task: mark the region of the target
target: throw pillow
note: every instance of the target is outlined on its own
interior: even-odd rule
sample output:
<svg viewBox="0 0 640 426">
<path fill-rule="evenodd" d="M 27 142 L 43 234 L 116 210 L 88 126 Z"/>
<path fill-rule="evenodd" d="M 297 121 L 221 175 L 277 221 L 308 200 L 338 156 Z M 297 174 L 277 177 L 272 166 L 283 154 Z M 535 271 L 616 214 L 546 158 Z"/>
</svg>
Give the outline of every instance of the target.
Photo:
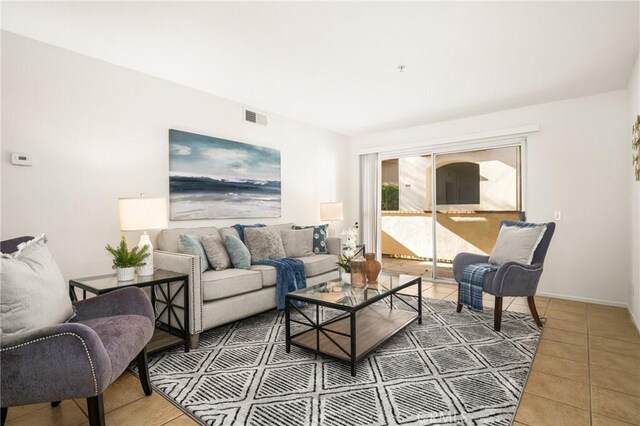
<svg viewBox="0 0 640 426">
<path fill-rule="evenodd" d="M 225 238 L 225 246 L 229 255 L 231 262 L 236 269 L 249 269 L 251 265 L 251 256 L 249 251 L 242 241 L 239 238 L 232 235 L 227 235 Z"/>
<path fill-rule="evenodd" d="M 198 239 L 195 235 L 187 234 L 180 234 L 178 244 L 178 249 L 179 253 L 188 254 L 198 256 L 201 258 L 201 272 L 206 271 L 209 267 L 207 258 L 206 253 L 202 245 Z"/>
<path fill-rule="evenodd" d="M 200 239 L 210 265 L 214 270 L 218 271 L 226 269 L 231 266 L 231 262 L 223 242 L 219 235 L 206 235 Z"/>
<path fill-rule="evenodd" d="M 2 254 L 0 269 L 1 282 L 0 293 L 0 311 L 2 315 L 2 321 L 0 325 L 0 343 L 2 347 L 10 346 L 20 341 L 24 333 L 66 322 L 74 316 L 74 310 L 69 297 L 68 285 L 46 245 L 46 237 L 42 235 L 28 242 L 20 244 L 17 252 L 10 254 Z"/>
<path fill-rule="evenodd" d="M 278 229 L 271 227 L 263 227 L 261 228 L 245 228 L 244 232 L 246 244 L 250 252 L 252 263 L 258 262 L 266 260 L 279 259 L 286 257 L 282 239 Z"/>
<path fill-rule="evenodd" d="M 523 264 L 530 265 L 535 251 L 543 237 L 546 230 L 546 225 L 528 226 L 524 227 L 516 226 L 502 226 L 499 232 L 498 238 L 492 253 L 489 259 L 489 263 L 500 264 L 512 261 Z"/>
<path fill-rule="evenodd" d="M 287 257 L 303 257 L 315 255 L 313 248 L 313 234 L 314 230 L 311 228 L 298 230 L 282 230 L 280 231 L 282 239 L 284 250 Z"/>
<path fill-rule="evenodd" d="M 292 228 L 298 230 L 312 228 L 313 230 L 313 250 L 315 254 L 324 254 L 328 253 L 326 241 L 327 237 L 327 231 L 328 225 L 324 224 L 323 225 L 307 226 L 295 226 Z"/>
</svg>

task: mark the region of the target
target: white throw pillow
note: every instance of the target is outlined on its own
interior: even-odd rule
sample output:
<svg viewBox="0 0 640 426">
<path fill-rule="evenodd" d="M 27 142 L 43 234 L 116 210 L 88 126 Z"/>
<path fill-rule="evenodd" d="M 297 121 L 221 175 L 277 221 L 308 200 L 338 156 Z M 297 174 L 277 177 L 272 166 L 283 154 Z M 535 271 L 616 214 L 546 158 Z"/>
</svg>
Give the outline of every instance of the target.
<svg viewBox="0 0 640 426">
<path fill-rule="evenodd" d="M 17 252 L 10 254 L 2 254 L 0 272 L 1 279 L 0 290 L 0 345 L 4 347 L 9 346 L 20 339 L 22 334 L 41 328 L 66 322 L 74 316 L 74 309 L 69 297 L 68 286 L 46 245 L 46 237 L 42 235 L 28 242 L 19 245 Z"/>
<path fill-rule="evenodd" d="M 512 261 L 523 264 L 530 265 L 535 251 L 546 231 L 546 225 L 540 226 L 521 227 L 517 226 L 502 226 L 492 253 L 489 259 L 489 263 L 500 264 Z"/>
</svg>

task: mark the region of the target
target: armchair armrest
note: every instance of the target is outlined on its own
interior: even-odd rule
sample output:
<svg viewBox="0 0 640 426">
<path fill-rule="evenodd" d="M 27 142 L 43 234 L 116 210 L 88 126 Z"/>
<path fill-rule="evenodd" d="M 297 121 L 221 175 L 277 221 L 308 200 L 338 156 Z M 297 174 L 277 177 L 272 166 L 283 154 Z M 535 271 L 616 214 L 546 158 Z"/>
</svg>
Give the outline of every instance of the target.
<svg viewBox="0 0 640 426">
<path fill-rule="evenodd" d="M 496 296 L 518 296 L 516 297 L 532 296 L 535 294 L 539 280 L 543 270 L 543 263 L 537 263 L 528 265 L 515 262 L 506 262 L 500 266 L 496 273 L 492 286 Z"/>
<path fill-rule="evenodd" d="M 480 263 L 484 263 L 488 262 L 489 256 L 463 252 L 456 255 L 453 261 L 453 271 L 456 282 L 460 283 L 462 278 L 462 273 L 465 267 L 471 264 Z"/>
<path fill-rule="evenodd" d="M 326 241 L 329 254 L 332 254 L 337 256 L 341 254 L 341 244 L 342 246 L 341 239 L 338 237 L 328 237 Z"/>
<path fill-rule="evenodd" d="M 98 335 L 90 328 L 82 324 L 72 323 L 65 323 L 50 327 L 42 328 L 30 333 L 19 343 L 0 349 L 0 363 L 2 367 L 2 374 L 0 378 L 0 403 L 1 407 L 91 397 L 102 393 L 110 383 L 111 373 L 111 364 L 103 344 Z"/>
<path fill-rule="evenodd" d="M 73 303 L 76 310 L 76 315 L 70 322 L 78 322 L 90 319 L 115 316 L 120 315 L 136 315 L 145 316 L 150 319 L 151 323 L 155 324 L 155 316 L 149 298 L 142 289 L 134 287 L 128 287 L 95 297 Z"/>
<path fill-rule="evenodd" d="M 190 305 L 189 334 L 194 335 L 202 332 L 202 311 L 203 301 L 202 276 L 200 264 L 201 260 L 199 256 L 170 252 L 166 251 L 154 250 L 154 263 L 156 267 L 167 270 L 187 274 L 189 275 Z M 182 300 L 182 296 L 178 296 L 175 300 Z"/>
</svg>

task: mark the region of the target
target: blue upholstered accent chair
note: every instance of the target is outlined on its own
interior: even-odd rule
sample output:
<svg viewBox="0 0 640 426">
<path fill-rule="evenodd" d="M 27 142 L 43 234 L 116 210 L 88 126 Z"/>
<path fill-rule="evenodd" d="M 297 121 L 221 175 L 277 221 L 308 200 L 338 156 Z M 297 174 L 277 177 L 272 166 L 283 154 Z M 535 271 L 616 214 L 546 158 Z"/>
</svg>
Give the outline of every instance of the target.
<svg viewBox="0 0 640 426">
<path fill-rule="evenodd" d="M 544 262 L 555 228 L 555 223 L 546 223 L 547 228 L 543 237 L 535 250 L 531 265 L 522 264 L 514 262 L 507 262 L 503 264 L 495 271 L 489 272 L 484 276 L 483 285 L 483 291 L 495 296 L 494 329 L 500 332 L 502 313 L 502 305 L 503 297 L 527 297 L 528 304 L 532 315 L 537 325 L 542 326 L 535 304 L 534 296 L 535 296 L 540 277 L 542 275 Z M 455 281 L 460 284 L 464 268 L 471 264 L 488 262 L 489 256 L 467 253 L 459 253 L 452 262 Z M 518 223 L 513 221 L 502 221 L 500 225 L 512 226 Z M 459 290 L 457 313 L 462 310 Z"/>
<path fill-rule="evenodd" d="M 23 341 L 0 349 L 0 392 L 1 422 L 4 426 L 9 407 L 37 403 L 49 402 L 55 407 L 64 399 L 87 398 L 90 426 L 104 425 L 104 412 L 102 396 L 104 390 L 122 374 L 132 360 L 137 359 L 141 383 L 146 396 L 152 393 L 149 379 L 146 346 L 154 332 L 155 318 L 151 303 L 145 292 L 139 288 L 128 287 L 102 295 L 73 303 L 77 314 L 68 322 L 26 333 Z M 1 242 L 2 253 L 16 252 L 18 243 L 29 241 L 31 236 Z"/>
</svg>

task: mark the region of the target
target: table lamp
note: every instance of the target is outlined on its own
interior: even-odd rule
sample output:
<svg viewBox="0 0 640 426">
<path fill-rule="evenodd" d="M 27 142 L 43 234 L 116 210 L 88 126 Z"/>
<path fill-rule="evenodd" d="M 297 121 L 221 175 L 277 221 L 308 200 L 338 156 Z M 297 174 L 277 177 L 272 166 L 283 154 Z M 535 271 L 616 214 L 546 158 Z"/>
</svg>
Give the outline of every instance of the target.
<svg viewBox="0 0 640 426">
<path fill-rule="evenodd" d="M 321 221 L 325 222 L 335 222 L 343 220 L 343 202 L 325 202 L 320 204 L 320 215 Z M 329 234 L 330 235 L 332 234 L 330 225 Z"/>
<path fill-rule="evenodd" d="M 140 238 L 138 245 L 139 247 L 148 246 L 149 255 L 145 260 L 145 265 L 138 267 L 136 272 L 140 276 L 146 276 L 153 275 L 154 271 L 153 258 L 153 247 L 146 230 L 167 228 L 167 210 L 165 198 L 146 198 L 141 195 L 141 197 L 131 198 L 119 198 L 119 207 L 120 227 L 121 231 L 144 231 Z"/>
</svg>

